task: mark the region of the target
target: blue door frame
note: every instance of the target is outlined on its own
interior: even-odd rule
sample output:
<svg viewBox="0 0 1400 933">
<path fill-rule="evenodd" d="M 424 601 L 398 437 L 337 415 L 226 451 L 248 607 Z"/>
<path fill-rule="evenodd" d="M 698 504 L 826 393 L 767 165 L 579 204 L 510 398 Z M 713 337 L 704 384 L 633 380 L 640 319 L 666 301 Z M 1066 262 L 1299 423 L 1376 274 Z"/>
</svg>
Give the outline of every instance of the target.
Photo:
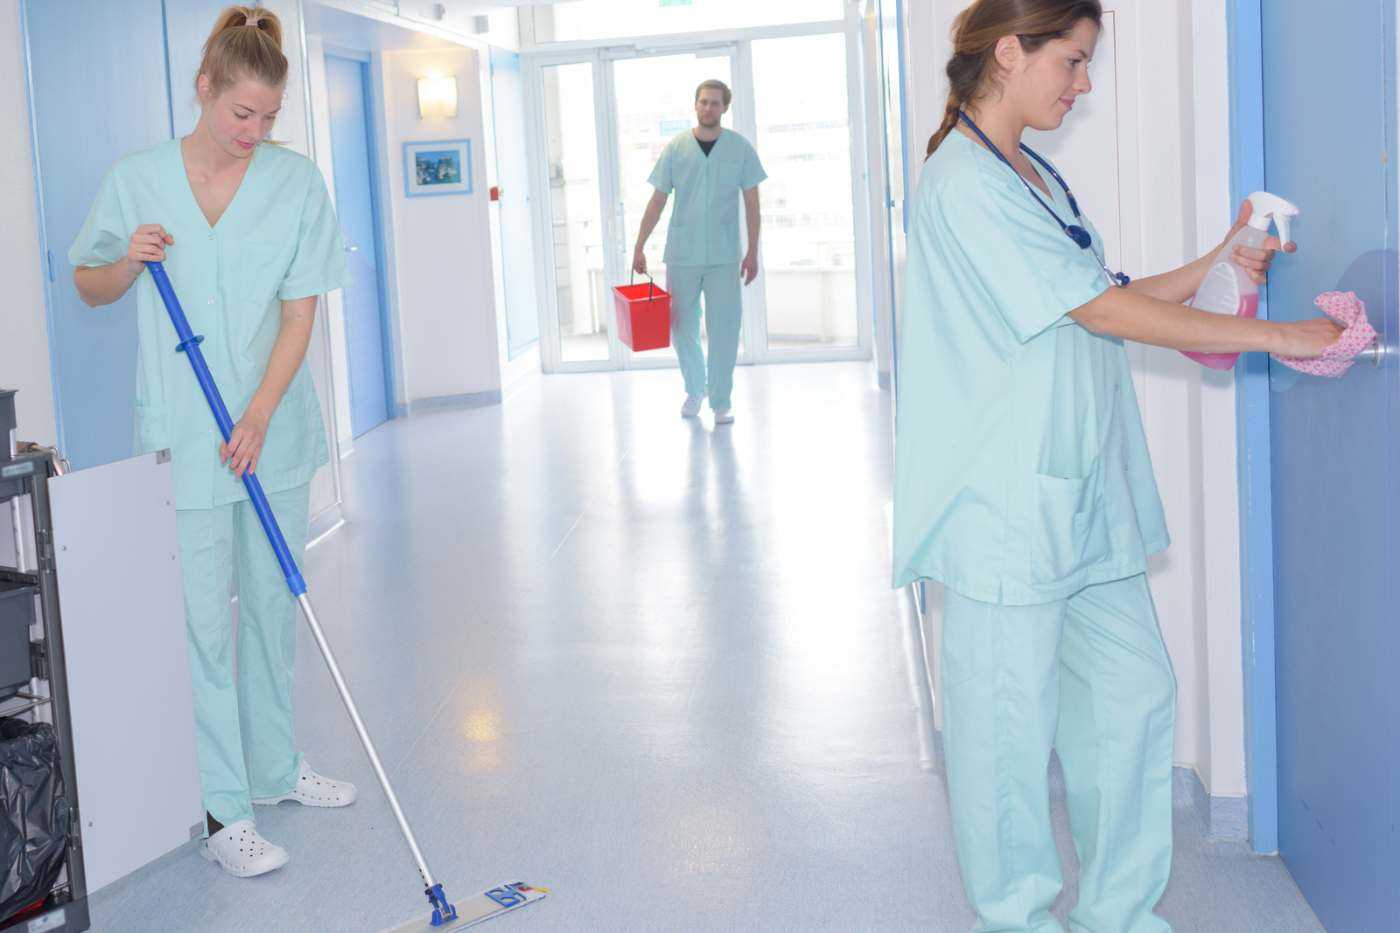
<svg viewBox="0 0 1400 933">
<path fill-rule="evenodd" d="M 1278 850 L 1277 698 L 1274 617 L 1274 585 L 1269 363 L 1263 354 L 1244 354 L 1235 371 L 1239 490 L 1245 743 L 1251 843 L 1257 853 L 1272 853 Z M 1264 114 L 1261 0 L 1231 0 L 1227 11 L 1230 84 L 1230 143 L 1232 203 L 1239 204 L 1251 192 L 1265 188 Z M 1268 318 L 1267 295 L 1261 290 L 1259 317 Z"/>
</svg>

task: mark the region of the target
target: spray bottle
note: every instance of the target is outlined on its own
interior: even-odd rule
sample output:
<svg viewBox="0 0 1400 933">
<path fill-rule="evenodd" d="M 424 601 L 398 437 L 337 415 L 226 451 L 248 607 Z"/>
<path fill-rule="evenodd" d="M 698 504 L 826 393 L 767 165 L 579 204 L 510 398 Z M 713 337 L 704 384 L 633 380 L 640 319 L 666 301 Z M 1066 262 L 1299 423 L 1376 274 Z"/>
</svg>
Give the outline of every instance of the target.
<svg viewBox="0 0 1400 933">
<path fill-rule="evenodd" d="M 1252 206 L 1252 214 L 1245 227 L 1227 242 L 1217 261 L 1207 272 L 1198 291 L 1190 303 L 1192 307 L 1205 311 L 1253 318 L 1257 316 L 1259 299 L 1257 287 L 1246 271 L 1232 261 L 1233 250 L 1239 245 L 1258 248 L 1267 240 L 1271 224 L 1276 225 L 1281 242 L 1290 243 L 1290 221 L 1300 213 L 1295 205 L 1269 192 L 1259 191 L 1248 196 Z M 1209 368 L 1220 370 L 1232 369 L 1239 353 L 1205 353 L 1185 352 L 1186 356 Z"/>
</svg>

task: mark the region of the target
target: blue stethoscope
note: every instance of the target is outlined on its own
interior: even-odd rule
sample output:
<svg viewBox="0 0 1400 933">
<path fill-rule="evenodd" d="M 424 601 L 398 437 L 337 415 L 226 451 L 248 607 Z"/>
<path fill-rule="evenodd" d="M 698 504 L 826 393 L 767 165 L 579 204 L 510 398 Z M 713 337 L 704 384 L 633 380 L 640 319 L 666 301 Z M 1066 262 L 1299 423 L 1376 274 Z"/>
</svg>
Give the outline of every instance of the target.
<svg viewBox="0 0 1400 933">
<path fill-rule="evenodd" d="M 1103 259 L 1093 248 L 1092 236 L 1087 229 L 1078 223 L 1082 217 L 1077 201 L 1063 178 L 1051 164 L 1028 146 L 1021 144 L 1020 149 L 1046 169 L 1064 191 L 1076 221 L 1073 225 L 1066 224 L 1010 162 L 1007 158 L 966 113 L 960 110 L 959 116 L 995 156 L 1016 174 L 1028 191 L 1078 247 L 1091 253 L 1112 283 L 1124 287 L 1131 283 L 1130 277 L 1124 273 L 1111 271 Z"/>
</svg>

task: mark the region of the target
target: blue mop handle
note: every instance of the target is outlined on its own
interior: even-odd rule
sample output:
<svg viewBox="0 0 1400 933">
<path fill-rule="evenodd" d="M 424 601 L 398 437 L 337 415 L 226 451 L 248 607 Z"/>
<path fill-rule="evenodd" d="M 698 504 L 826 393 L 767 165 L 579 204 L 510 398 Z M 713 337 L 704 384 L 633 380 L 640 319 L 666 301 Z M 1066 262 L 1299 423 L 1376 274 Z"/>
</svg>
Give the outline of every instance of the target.
<svg viewBox="0 0 1400 933">
<path fill-rule="evenodd" d="M 200 348 L 203 337 L 194 335 L 161 261 L 147 261 L 147 266 L 180 340 L 176 352 L 185 352 L 226 443 L 230 441 L 234 425 Z M 251 470 L 242 476 L 244 485 L 293 595 L 299 597 L 307 593 L 307 586 L 276 520 L 260 482 Z"/>
</svg>

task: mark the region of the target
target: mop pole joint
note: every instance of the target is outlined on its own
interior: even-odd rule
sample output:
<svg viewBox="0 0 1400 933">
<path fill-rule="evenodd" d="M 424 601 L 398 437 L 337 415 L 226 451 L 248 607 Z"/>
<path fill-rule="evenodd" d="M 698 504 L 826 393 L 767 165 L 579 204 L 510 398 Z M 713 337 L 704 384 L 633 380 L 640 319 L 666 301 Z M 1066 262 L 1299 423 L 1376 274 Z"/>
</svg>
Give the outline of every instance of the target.
<svg viewBox="0 0 1400 933">
<path fill-rule="evenodd" d="M 437 883 L 425 891 L 426 895 L 433 907 L 431 923 L 432 927 L 439 927 L 458 918 L 457 908 L 447 900 L 441 884 Z"/>
</svg>

